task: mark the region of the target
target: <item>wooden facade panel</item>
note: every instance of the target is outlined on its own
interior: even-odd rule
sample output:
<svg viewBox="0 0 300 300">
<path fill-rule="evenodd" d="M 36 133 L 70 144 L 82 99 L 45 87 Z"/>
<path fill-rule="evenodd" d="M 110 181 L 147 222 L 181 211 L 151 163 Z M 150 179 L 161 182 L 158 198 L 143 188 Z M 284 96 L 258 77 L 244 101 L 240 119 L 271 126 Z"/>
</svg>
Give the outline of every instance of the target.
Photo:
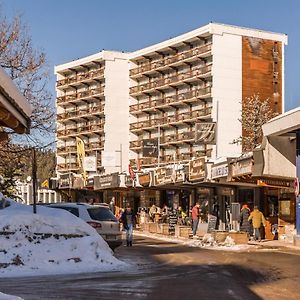
<svg viewBox="0 0 300 300">
<path fill-rule="evenodd" d="M 252 96 L 255 94 L 259 94 L 261 99 L 265 99 L 269 98 L 271 107 L 276 113 L 282 113 L 282 43 L 274 41 L 247 37 L 242 37 L 242 102 L 248 97 Z"/>
</svg>

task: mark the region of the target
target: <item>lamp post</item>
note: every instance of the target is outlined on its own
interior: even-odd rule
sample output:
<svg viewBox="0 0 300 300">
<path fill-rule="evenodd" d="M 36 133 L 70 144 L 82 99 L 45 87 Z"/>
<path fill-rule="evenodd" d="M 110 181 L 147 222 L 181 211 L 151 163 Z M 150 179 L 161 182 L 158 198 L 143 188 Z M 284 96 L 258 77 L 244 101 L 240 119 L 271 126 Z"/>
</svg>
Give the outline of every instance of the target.
<svg viewBox="0 0 300 300">
<path fill-rule="evenodd" d="M 36 163 L 36 152 L 35 148 L 32 148 L 32 186 L 33 204 L 33 213 L 36 214 L 36 190 L 37 186 L 36 177 L 37 168 Z"/>
</svg>

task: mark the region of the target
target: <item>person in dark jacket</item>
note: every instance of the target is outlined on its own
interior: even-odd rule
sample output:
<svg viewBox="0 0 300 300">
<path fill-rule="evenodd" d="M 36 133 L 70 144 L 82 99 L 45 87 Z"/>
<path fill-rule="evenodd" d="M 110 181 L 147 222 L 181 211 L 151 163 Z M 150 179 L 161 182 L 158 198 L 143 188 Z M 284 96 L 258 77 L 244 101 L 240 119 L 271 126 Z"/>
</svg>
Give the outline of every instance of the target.
<svg viewBox="0 0 300 300">
<path fill-rule="evenodd" d="M 250 210 L 247 204 L 244 204 L 242 207 L 240 215 L 240 231 L 246 232 L 250 234 L 251 230 L 251 226 L 249 220 L 248 221 L 250 214 Z"/>
<path fill-rule="evenodd" d="M 128 205 L 126 209 L 123 213 L 121 217 L 121 221 L 123 224 L 124 228 L 126 232 L 126 242 L 127 246 L 132 246 L 133 234 L 133 229 L 135 225 L 135 216 L 130 206 Z"/>
</svg>

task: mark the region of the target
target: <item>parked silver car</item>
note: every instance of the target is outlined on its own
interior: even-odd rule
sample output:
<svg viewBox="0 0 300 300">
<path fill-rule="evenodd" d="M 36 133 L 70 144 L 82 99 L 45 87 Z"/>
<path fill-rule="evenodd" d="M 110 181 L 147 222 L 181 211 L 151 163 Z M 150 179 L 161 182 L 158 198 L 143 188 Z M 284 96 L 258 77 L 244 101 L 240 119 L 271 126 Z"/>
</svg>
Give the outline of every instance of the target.
<svg viewBox="0 0 300 300">
<path fill-rule="evenodd" d="M 85 203 L 57 203 L 48 205 L 48 207 L 62 209 L 66 210 L 85 221 L 94 228 L 97 229 L 96 230 L 108 244 L 112 250 L 121 245 L 122 241 L 120 228 L 120 224 L 109 208 L 107 204 L 90 205 Z"/>
</svg>

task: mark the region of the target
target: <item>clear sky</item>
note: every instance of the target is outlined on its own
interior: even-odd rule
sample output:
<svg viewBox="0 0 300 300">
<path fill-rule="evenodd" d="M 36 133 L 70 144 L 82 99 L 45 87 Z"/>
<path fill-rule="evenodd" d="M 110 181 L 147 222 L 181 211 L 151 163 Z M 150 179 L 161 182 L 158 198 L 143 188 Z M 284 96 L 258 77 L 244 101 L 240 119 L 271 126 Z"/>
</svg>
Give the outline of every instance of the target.
<svg viewBox="0 0 300 300">
<path fill-rule="evenodd" d="M 285 80 L 286 111 L 300 105 L 300 78 L 299 74 L 300 66 L 300 1 L 294 0 L 254 0 L 250 1 L 242 0 L 147 0 L 58 0 L 0 0 L 4 14 L 10 17 L 16 14 L 22 14 L 24 20 L 30 28 L 35 46 L 43 49 L 46 53 L 51 70 L 56 65 L 99 52 L 103 49 L 110 50 L 129 51 L 136 50 L 192 30 L 206 24 L 210 21 L 260 29 L 288 34 L 289 42 L 285 49 L 286 59 Z M 55 78 L 52 74 L 51 83 L 51 90 L 54 95 Z"/>
</svg>

